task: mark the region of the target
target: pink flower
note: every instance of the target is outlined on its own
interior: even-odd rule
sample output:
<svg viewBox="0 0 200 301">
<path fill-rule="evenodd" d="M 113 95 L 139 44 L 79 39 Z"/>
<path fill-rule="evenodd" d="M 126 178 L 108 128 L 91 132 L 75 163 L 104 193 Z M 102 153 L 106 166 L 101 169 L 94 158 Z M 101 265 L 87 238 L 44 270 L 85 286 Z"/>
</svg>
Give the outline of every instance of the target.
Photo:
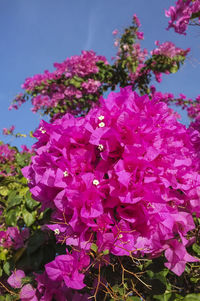
<svg viewBox="0 0 200 301">
<path fill-rule="evenodd" d="M 139 40 L 143 40 L 144 38 L 144 34 L 145 33 L 136 31 L 136 35 Z"/>
<path fill-rule="evenodd" d="M 118 34 L 118 30 L 116 29 L 112 32 L 112 36 L 113 34 L 114 36 Z"/>
<path fill-rule="evenodd" d="M 23 286 L 20 292 L 20 300 L 23 301 L 39 301 L 36 295 L 36 290 L 31 286 L 33 285 L 27 284 Z"/>
<path fill-rule="evenodd" d="M 80 270 L 84 267 L 86 267 L 89 263 L 89 257 L 85 256 L 81 258 L 80 255 L 78 256 L 74 253 L 70 254 L 57 256 L 54 261 L 50 262 L 51 263 L 46 264 L 45 269 L 47 274 L 51 280 L 58 281 L 64 280 L 65 283 L 67 287 L 70 287 L 76 289 L 82 289 L 85 285 L 83 282 L 84 278 L 84 274 L 80 273 L 79 270 Z"/>
<path fill-rule="evenodd" d="M 187 55 L 190 50 L 189 48 L 185 50 L 182 49 L 177 47 L 171 42 L 165 42 L 161 44 L 159 44 L 159 41 L 156 41 L 155 44 L 159 47 L 150 52 L 153 55 L 163 55 L 172 58 L 178 55 L 185 56 Z"/>
<path fill-rule="evenodd" d="M 6 231 L 0 231 L 0 245 L 6 248 L 14 247 L 12 248 L 17 249 L 18 249 L 24 246 L 24 240 L 28 238 L 29 234 L 29 230 L 27 229 L 25 229 L 20 233 L 19 229 L 16 227 L 8 227 Z"/>
<path fill-rule="evenodd" d="M 133 16 L 133 19 L 135 23 L 137 26 L 138 27 L 142 26 L 141 25 L 140 21 L 139 20 L 139 19 L 135 13 Z"/>
<path fill-rule="evenodd" d="M 13 271 L 11 275 L 8 279 L 7 281 L 11 287 L 16 288 L 21 288 L 22 286 L 21 280 L 25 277 L 25 275 L 24 271 L 20 270 L 15 270 L 17 271 Z"/>
<path fill-rule="evenodd" d="M 165 265 L 168 269 L 172 270 L 175 274 L 179 276 L 184 272 L 186 263 L 189 262 L 194 262 L 199 261 L 199 259 L 191 256 L 191 255 L 188 254 L 184 246 L 176 240 L 174 240 L 170 242 L 169 247 L 165 252 L 165 256 L 168 261 Z"/>
<path fill-rule="evenodd" d="M 175 6 L 171 6 L 168 11 L 166 9 L 165 13 L 166 17 L 170 17 L 172 19 L 167 23 L 169 24 L 167 29 L 174 28 L 175 32 L 179 33 L 180 34 L 187 34 L 184 32 L 186 32 L 188 25 L 191 19 L 194 19 L 194 15 L 197 14 L 200 10 L 200 1 L 198 0 L 195 1 L 191 0 L 183 1 L 185 0 L 177 0 Z M 197 19 L 199 21 L 197 16 L 195 20 Z"/>
<path fill-rule="evenodd" d="M 3 135 L 8 135 L 9 134 L 9 130 L 7 128 L 3 128 Z"/>
<path fill-rule="evenodd" d="M 13 124 L 9 129 L 5 128 L 3 128 L 3 135 L 8 135 L 12 134 L 15 128 L 15 127 Z"/>
<path fill-rule="evenodd" d="M 82 82 L 82 86 L 86 91 L 86 93 L 96 93 L 98 89 L 101 85 L 101 82 L 97 80 L 90 79 L 89 78 L 87 82 L 86 80 L 83 84 Z"/>
<path fill-rule="evenodd" d="M 46 273 L 45 271 L 43 274 L 37 274 L 35 279 L 37 282 L 37 289 L 36 293 L 40 301 L 52 301 L 52 299 L 55 299 L 57 301 L 61 301 L 72 300 L 72 296 L 73 294 L 72 289 L 66 288 L 65 284 L 60 281 L 54 281 L 49 278 Z"/>
<path fill-rule="evenodd" d="M 114 43 L 114 46 L 117 47 L 119 46 L 119 41 L 117 39 Z"/>
</svg>

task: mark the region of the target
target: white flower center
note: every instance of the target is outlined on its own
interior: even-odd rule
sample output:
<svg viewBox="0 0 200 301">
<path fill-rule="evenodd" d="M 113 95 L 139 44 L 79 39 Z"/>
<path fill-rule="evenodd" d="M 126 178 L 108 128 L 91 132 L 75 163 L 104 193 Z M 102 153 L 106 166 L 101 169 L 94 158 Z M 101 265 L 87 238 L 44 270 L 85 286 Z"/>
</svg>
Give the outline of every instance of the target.
<svg viewBox="0 0 200 301">
<path fill-rule="evenodd" d="M 100 124 L 99 122 L 99 127 L 104 127 L 105 125 L 104 121 L 103 123 L 102 121 Z"/>
<path fill-rule="evenodd" d="M 54 231 L 55 234 L 58 235 L 60 234 L 60 231 L 57 227 Z"/>
<path fill-rule="evenodd" d="M 101 152 L 104 148 L 105 147 L 101 144 L 100 145 L 99 143 L 98 148 Z"/>
<path fill-rule="evenodd" d="M 68 177 L 69 175 L 68 171 L 64 171 L 63 173 L 64 177 Z"/>
<path fill-rule="evenodd" d="M 39 129 L 43 135 L 44 133 L 45 135 L 46 131 L 43 127 L 40 127 Z"/>
<path fill-rule="evenodd" d="M 102 115 L 97 118 L 102 121 L 103 119 L 104 121 L 104 116 Z"/>
<path fill-rule="evenodd" d="M 93 185 L 97 185 L 95 186 L 99 185 L 99 181 L 96 179 L 93 180 Z"/>
</svg>

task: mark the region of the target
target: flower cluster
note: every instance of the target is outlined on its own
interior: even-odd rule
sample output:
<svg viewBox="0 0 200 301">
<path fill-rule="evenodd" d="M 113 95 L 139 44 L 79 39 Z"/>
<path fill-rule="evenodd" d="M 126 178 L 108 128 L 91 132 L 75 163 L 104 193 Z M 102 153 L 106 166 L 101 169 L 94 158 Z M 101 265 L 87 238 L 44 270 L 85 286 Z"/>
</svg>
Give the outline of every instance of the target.
<svg viewBox="0 0 200 301">
<path fill-rule="evenodd" d="M 147 57 L 148 53 L 147 49 L 143 49 L 142 51 L 141 47 L 139 43 L 135 43 L 133 46 L 130 57 L 131 57 L 131 62 L 135 62 L 135 64 L 134 69 L 132 65 L 133 64 L 128 64 L 128 68 L 130 72 L 129 74 L 131 81 L 132 82 L 134 83 L 136 79 L 140 76 L 141 76 L 142 70 L 146 65 L 145 64 L 145 60 Z"/>
<path fill-rule="evenodd" d="M 72 56 L 71 58 L 67 58 L 63 63 L 54 63 L 55 71 L 51 72 L 47 70 L 42 74 L 38 74 L 32 77 L 27 78 L 22 86 L 30 96 L 32 94 L 32 103 L 33 107 L 31 111 L 36 112 L 41 109 L 45 109 L 47 110 L 56 107 L 57 105 L 64 106 L 66 102 L 70 104 L 75 99 L 80 99 L 90 94 L 99 96 L 99 89 L 101 85 L 100 81 L 94 78 L 99 71 L 97 63 L 101 62 L 108 64 L 105 57 L 96 55 L 94 51 L 82 51 L 81 55 Z M 19 94 L 15 100 L 15 103 L 9 107 L 17 109 L 25 100 L 25 96 L 23 94 Z M 76 101 L 76 107 L 74 110 L 78 111 L 78 106 Z"/>
<path fill-rule="evenodd" d="M 177 106 L 182 108 L 182 109 L 187 111 L 188 117 L 194 120 L 200 120 L 200 95 L 196 96 L 196 98 L 195 99 L 187 98 L 184 94 L 180 93 L 179 96 L 180 97 L 175 97 L 174 94 L 170 93 L 164 93 L 157 91 L 156 90 L 155 86 L 152 85 L 150 88 L 150 96 L 156 98 L 156 99 L 164 102 L 169 105 L 173 103 L 174 104 Z"/>
<path fill-rule="evenodd" d="M 190 124 L 189 128 L 191 132 L 191 140 L 195 150 L 196 150 L 196 154 L 199 158 L 200 154 L 200 119 L 196 119 L 195 121 Z"/>
<path fill-rule="evenodd" d="M 175 32 L 179 33 L 180 34 L 187 34 L 184 32 L 186 32 L 189 22 L 194 19 L 196 20 L 198 17 L 198 21 L 199 23 L 200 11 L 200 1 L 198 0 L 178 0 L 175 5 L 170 7 L 169 10 L 166 10 L 165 15 L 170 18 L 171 18 L 169 22 L 168 29 L 170 28 L 174 28 Z"/>
<path fill-rule="evenodd" d="M 24 246 L 24 242 L 29 236 L 29 229 L 27 228 L 24 229 L 20 232 L 18 228 L 16 227 L 9 227 L 4 231 L 0 231 L 0 246 L 4 248 L 12 248 L 16 250 L 23 247 Z"/>
<path fill-rule="evenodd" d="M 36 276 L 37 286 L 36 290 L 31 284 L 23 284 L 23 280 L 26 276 L 23 270 L 14 270 L 7 281 L 10 286 L 15 289 L 20 289 L 19 295 L 21 301 L 50 301 L 54 300 L 59 301 L 88 301 L 88 295 L 86 294 L 83 295 L 76 292 L 74 295 L 72 289 L 66 288 L 67 287 L 60 282 L 62 281 L 54 281 L 49 278 L 45 272 Z M 67 268 L 68 270 L 68 265 Z"/>
<path fill-rule="evenodd" d="M 188 115 L 191 119 L 198 119 L 199 109 L 197 104 L 199 96 L 197 97 L 195 101 L 194 101 L 191 99 L 187 99 L 185 95 L 181 93 L 180 92 L 179 97 L 174 97 L 176 96 L 172 93 L 163 93 L 159 91 L 158 92 L 153 84 L 150 88 L 150 97 L 152 97 L 167 104 L 168 105 L 174 104 L 177 106 L 182 108 L 182 109 L 187 111 Z M 179 119 L 182 117 L 176 112 L 174 112 Z"/>
<path fill-rule="evenodd" d="M 128 87 L 123 89 L 118 93 L 111 93 L 107 100 L 101 99 L 100 106 L 93 108 L 86 117 L 75 118 L 69 114 L 51 124 L 42 121 L 39 128 L 34 134 L 38 141 L 35 145 L 36 154 L 32 159 L 31 165 L 24 168 L 23 173 L 28 179 L 33 197 L 42 203 L 42 208 L 53 208 L 52 219 L 53 223 L 48 226 L 55 234 L 58 243 L 63 243 L 77 250 L 73 252 L 58 256 L 45 267 L 46 273 L 51 281 L 56 280 L 70 288 L 83 288 L 84 270 L 90 263 L 88 253 L 95 243 L 99 252 L 121 256 L 140 255 L 159 256 L 164 250 L 167 261 L 166 266 L 179 276 L 184 272 L 186 262 L 197 260 L 186 252 L 186 247 L 189 243 L 187 233 L 195 227 L 192 216 L 193 212 L 200 213 L 198 188 L 200 183 L 200 177 L 195 168 L 197 159 L 190 138 L 190 134 L 186 128 L 178 122 L 174 113 L 166 104 L 160 102 L 155 98 L 150 100 L 147 95 L 140 97 Z"/>
<path fill-rule="evenodd" d="M 15 127 L 13 124 L 9 129 L 7 128 L 3 128 L 3 135 L 8 135 L 12 134 L 15 128 Z"/>
<path fill-rule="evenodd" d="M 156 40 L 155 45 L 158 46 L 158 47 L 152 51 L 151 52 L 152 55 L 162 55 L 166 56 L 170 58 L 174 58 L 174 57 L 179 55 L 182 56 L 186 56 L 190 50 L 189 48 L 185 50 L 184 50 L 180 48 L 175 46 L 174 43 L 170 42 L 165 42 L 161 44 L 160 44 L 158 40 L 157 42 Z"/>
<path fill-rule="evenodd" d="M 187 108 L 188 116 L 192 119 L 198 119 L 199 121 L 200 117 L 200 95 L 196 97 L 195 101 L 189 100 L 188 99 L 188 104 Z"/>
<path fill-rule="evenodd" d="M 12 147 L 8 144 L 3 144 L 5 143 L 0 142 L 0 176 L 6 177 L 11 176 L 15 176 L 17 171 L 16 170 L 17 164 L 16 160 L 16 156 L 18 153 L 23 155 L 27 154 L 31 154 L 29 156 L 33 154 L 33 149 L 28 149 L 27 146 L 23 145 L 21 146 L 22 150 L 21 152 L 18 152 L 17 149 L 18 148 Z"/>
<path fill-rule="evenodd" d="M 144 62 L 147 57 L 148 53 L 147 49 L 141 49 L 141 48 L 140 44 L 135 40 L 139 40 L 143 39 L 143 32 L 138 31 L 141 25 L 141 24 L 136 14 L 134 14 L 133 17 L 133 24 L 130 28 L 126 28 L 124 32 L 121 37 L 122 38 L 116 38 L 114 44 L 118 49 L 117 55 L 115 58 L 115 65 L 118 67 L 122 65 L 124 60 L 124 62 L 126 62 L 127 69 L 130 82 L 130 83 L 134 83 L 138 78 L 141 74 L 141 70 L 145 66 Z M 118 30 L 114 30 L 112 35 L 116 36 L 119 34 Z"/>
<path fill-rule="evenodd" d="M 149 60 L 150 64 L 150 68 L 153 72 L 155 76 L 157 82 L 161 82 L 161 78 L 162 72 L 166 74 L 174 73 L 178 71 L 180 64 L 184 63 L 186 57 L 190 50 L 190 48 L 189 48 L 185 50 L 181 48 L 175 46 L 174 43 L 170 42 L 165 42 L 161 44 L 160 43 L 159 41 L 155 41 L 155 45 L 158 46 L 158 47 L 150 52 L 152 56 L 153 57 Z"/>
<path fill-rule="evenodd" d="M 13 161 L 15 157 L 16 151 L 14 149 L 10 148 L 8 144 L 0 144 L 0 163 L 5 163 L 7 161 Z"/>
<path fill-rule="evenodd" d="M 0 175 L 3 176 L 9 176 L 14 174 L 15 173 L 14 169 L 15 170 L 14 162 L 16 153 L 15 149 L 11 148 L 8 144 L 2 144 L 4 143 L 0 144 Z M 8 171 L 8 166 L 6 170 L 6 165 L 9 165 L 9 169 Z"/>
<path fill-rule="evenodd" d="M 126 83 L 123 82 L 122 86 L 133 85 L 134 89 L 138 88 L 143 94 L 148 92 L 148 85 L 150 81 L 152 74 L 154 75 L 157 82 L 161 82 L 162 78 L 161 79 L 162 73 L 168 74 L 177 72 L 181 64 L 183 64 L 187 55 L 190 50 L 189 48 L 185 50 L 175 46 L 172 42 L 165 42 L 161 44 L 157 40 L 155 43 L 157 48 L 151 51 L 150 50 L 151 58 L 148 53 L 147 49 L 142 49 L 138 41 L 143 37 L 143 33 L 138 31 L 141 25 L 138 17 L 134 14 L 133 21 L 133 25 L 126 29 L 120 38 L 116 38 L 114 44 L 118 49 L 117 55 L 115 58 L 115 65 L 117 69 L 123 68 L 122 69 L 123 78 L 126 78 Z M 118 31 L 114 29 L 113 35 L 116 36 L 118 35 Z"/>
</svg>

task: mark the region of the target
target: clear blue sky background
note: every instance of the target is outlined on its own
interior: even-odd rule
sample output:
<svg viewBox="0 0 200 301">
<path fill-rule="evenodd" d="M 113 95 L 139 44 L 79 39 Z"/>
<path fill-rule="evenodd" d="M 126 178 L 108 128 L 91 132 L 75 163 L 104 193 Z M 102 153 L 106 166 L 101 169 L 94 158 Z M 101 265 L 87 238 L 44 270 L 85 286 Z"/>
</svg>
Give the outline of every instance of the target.
<svg viewBox="0 0 200 301">
<path fill-rule="evenodd" d="M 8 111 L 8 107 L 15 95 L 21 91 L 20 87 L 26 77 L 42 72 L 46 69 L 52 70 L 53 62 L 61 62 L 68 57 L 80 54 L 81 50 L 88 50 L 92 49 L 99 54 L 105 55 L 110 62 L 115 53 L 113 42 L 112 31 L 116 28 L 120 30 L 129 25 L 135 12 L 140 19 L 145 36 L 142 46 L 150 50 L 154 49 L 154 40 L 174 42 L 177 46 L 185 48 L 191 47 L 192 50 L 184 67 L 176 75 L 164 76 L 163 81 L 159 89 L 164 92 L 173 92 L 177 97 L 179 93 L 184 93 L 189 97 L 194 97 L 200 94 L 199 80 L 200 72 L 200 27 L 190 28 L 186 37 L 175 34 L 172 30 L 166 31 L 168 19 L 164 16 L 164 10 L 174 4 L 175 0 L 70 0 L 0 0 L 0 39 L 1 43 L 0 50 L 0 133 L 3 128 L 15 124 L 17 132 L 27 133 L 37 127 L 41 116 L 30 111 L 31 105 L 27 102 L 19 110 Z M 13 145 L 32 144 L 32 139 L 20 139 L 16 141 L 0 134 L 0 139 Z M 183 116 L 183 122 L 188 123 L 187 119 Z"/>
</svg>

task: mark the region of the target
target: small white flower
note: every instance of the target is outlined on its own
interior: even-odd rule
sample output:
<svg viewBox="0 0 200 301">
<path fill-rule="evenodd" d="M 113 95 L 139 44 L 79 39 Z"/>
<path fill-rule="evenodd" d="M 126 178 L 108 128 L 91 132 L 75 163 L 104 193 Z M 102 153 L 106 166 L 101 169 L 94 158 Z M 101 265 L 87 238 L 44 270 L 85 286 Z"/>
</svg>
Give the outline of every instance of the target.
<svg viewBox="0 0 200 301">
<path fill-rule="evenodd" d="M 64 171 L 63 173 L 64 177 L 68 177 L 69 175 L 68 171 Z"/>
<path fill-rule="evenodd" d="M 103 119 L 104 121 L 104 116 L 102 115 L 97 118 L 102 121 Z"/>
<path fill-rule="evenodd" d="M 105 125 L 104 121 L 103 123 L 102 121 L 100 124 L 99 122 L 99 127 L 104 127 Z"/>
<path fill-rule="evenodd" d="M 124 236 L 121 234 L 120 233 L 119 238 L 122 238 Z"/>
<path fill-rule="evenodd" d="M 55 235 L 59 235 L 60 233 L 60 231 L 57 227 L 54 231 Z"/>
<path fill-rule="evenodd" d="M 40 127 L 39 129 L 43 135 L 44 133 L 45 135 L 46 131 L 43 127 Z"/>
<path fill-rule="evenodd" d="M 99 143 L 98 148 L 101 152 L 104 148 L 105 147 L 101 144 L 100 145 Z"/>
<path fill-rule="evenodd" d="M 95 186 L 99 185 L 99 181 L 96 179 L 93 180 L 93 185 L 97 185 Z"/>
</svg>

